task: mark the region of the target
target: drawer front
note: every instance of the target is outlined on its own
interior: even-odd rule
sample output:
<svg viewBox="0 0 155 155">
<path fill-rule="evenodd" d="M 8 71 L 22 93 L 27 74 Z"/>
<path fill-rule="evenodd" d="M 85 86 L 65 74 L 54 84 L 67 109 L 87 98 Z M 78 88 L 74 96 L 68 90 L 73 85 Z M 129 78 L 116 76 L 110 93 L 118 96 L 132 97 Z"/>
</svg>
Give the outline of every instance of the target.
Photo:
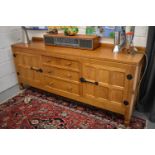
<svg viewBox="0 0 155 155">
<path fill-rule="evenodd" d="M 44 56 L 43 59 L 43 63 L 46 64 L 50 65 L 51 66 L 55 66 L 64 67 L 68 69 L 72 69 L 78 71 L 79 71 L 79 63 L 75 61 L 65 59 L 61 58 L 52 57 Z"/>
<path fill-rule="evenodd" d="M 44 66 L 43 69 L 45 74 L 47 74 L 47 75 L 56 77 L 72 81 L 79 81 L 79 73 L 67 70 L 62 69 L 60 68 L 52 67 Z"/>
<path fill-rule="evenodd" d="M 45 76 L 45 83 L 46 87 L 57 90 L 62 91 L 68 92 L 69 93 L 78 95 L 80 94 L 79 92 L 80 88 L 79 90 L 79 85 L 77 84 L 72 84 L 72 83 L 61 80 L 56 79 L 54 78 L 50 78 Z"/>
</svg>

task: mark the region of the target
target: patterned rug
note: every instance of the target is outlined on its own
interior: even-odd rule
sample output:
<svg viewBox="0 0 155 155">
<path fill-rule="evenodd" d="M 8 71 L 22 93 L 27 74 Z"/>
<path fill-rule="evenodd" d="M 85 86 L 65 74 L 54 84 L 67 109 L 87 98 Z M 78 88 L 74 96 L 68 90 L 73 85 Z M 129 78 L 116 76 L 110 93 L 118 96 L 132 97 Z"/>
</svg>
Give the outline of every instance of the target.
<svg viewBox="0 0 155 155">
<path fill-rule="evenodd" d="M 63 98 L 33 88 L 29 88 L 6 102 L 0 105 L 0 128 L 7 129 L 110 129 L 127 128 L 123 124 L 124 119 L 121 115 L 110 112 L 92 107 L 83 105 L 85 104 L 76 103 L 72 101 L 68 101 Z M 140 118 L 132 117 L 131 122 L 128 128 L 133 128 L 138 129 L 145 128 L 146 121 Z"/>
</svg>

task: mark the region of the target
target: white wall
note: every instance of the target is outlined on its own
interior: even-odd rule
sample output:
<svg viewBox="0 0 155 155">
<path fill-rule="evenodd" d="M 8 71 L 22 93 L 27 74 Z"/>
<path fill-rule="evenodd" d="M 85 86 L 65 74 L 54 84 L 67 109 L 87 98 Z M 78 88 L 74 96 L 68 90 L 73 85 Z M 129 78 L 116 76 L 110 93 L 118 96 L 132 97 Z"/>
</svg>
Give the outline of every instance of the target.
<svg viewBox="0 0 155 155">
<path fill-rule="evenodd" d="M 43 37 L 43 35 L 48 31 L 46 30 L 28 30 L 28 34 L 30 41 L 32 38 L 33 37 Z M 26 39 L 26 38 L 25 37 L 25 39 Z"/>
<path fill-rule="evenodd" d="M 15 71 L 15 67 L 14 65 L 12 53 L 11 48 L 11 44 L 17 43 L 18 42 L 22 42 L 23 40 L 23 34 L 21 28 L 22 27 L 12 26 L 0 26 L 0 93 L 17 84 L 17 79 Z"/>
<path fill-rule="evenodd" d="M 146 47 L 147 39 L 148 26 L 136 26 L 135 29 L 134 44 L 136 46 Z M 29 30 L 28 33 L 31 40 L 32 36 L 41 37 L 43 37 L 43 34 L 47 33 L 46 32 L 46 30 Z M 107 38 L 102 38 L 101 42 L 106 43 L 113 43 L 113 39 Z M 87 27 L 83 26 L 79 26 L 79 34 L 85 34 L 85 28 Z"/>
<path fill-rule="evenodd" d="M 148 26 L 136 26 L 135 29 L 135 33 L 134 42 L 136 46 L 139 46 L 146 47 L 148 32 Z"/>
</svg>

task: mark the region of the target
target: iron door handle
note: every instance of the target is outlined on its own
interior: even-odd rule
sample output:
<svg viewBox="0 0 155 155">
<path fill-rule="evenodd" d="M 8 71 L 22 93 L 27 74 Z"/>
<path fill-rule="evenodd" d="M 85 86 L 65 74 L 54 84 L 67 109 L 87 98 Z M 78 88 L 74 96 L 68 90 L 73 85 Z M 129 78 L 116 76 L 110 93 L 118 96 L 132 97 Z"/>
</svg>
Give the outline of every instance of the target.
<svg viewBox="0 0 155 155">
<path fill-rule="evenodd" d="M 38 72 L 42 72 L 44 71 L 40 68 L 35 67 L 31 67 L 30 69 L 35 71 Z"/>
<path fill-rule="evenodd" d="M 81 77 L 80 80 L 80 82 L 84 82 L 89 83 L 96 85 L 100 84 L 99 83 L 95 81 L 94 83 L 94 81 L 86 80 L 85 78 Z"/>
</svg>

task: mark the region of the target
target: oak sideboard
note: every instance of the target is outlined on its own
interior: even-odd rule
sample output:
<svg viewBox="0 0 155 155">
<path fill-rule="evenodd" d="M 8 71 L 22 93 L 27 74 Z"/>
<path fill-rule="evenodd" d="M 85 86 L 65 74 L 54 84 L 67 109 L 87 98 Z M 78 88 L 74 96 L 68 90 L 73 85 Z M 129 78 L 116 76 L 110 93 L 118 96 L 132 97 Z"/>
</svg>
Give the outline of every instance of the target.
<svg viewBox="0 0 155 155">
<path fill-rule="evenodd" d="M 20 43 L 12 45 L 12 48 L 17 75 L 19 83 L 22 87 L 25 83 L 26 84 L 52 93 L 58 95 L 77 101 L 100 108 L 104 109 L 124 115 L 124 122 L 127 126 L 131 120 L 132 113 L 136 100 L 138 87 L 140 79 L 144 55 L 140 54 L 131 55 L 124 52 L 117 54 L 113 54 L 111 46 L 102 46 L 92 51 L 88 50 L 77 49 L 64 47 L 59 47 L 49 46 L 45 45 L 43 41 L 35 41 L 29 44 Z"/>
</svg>

